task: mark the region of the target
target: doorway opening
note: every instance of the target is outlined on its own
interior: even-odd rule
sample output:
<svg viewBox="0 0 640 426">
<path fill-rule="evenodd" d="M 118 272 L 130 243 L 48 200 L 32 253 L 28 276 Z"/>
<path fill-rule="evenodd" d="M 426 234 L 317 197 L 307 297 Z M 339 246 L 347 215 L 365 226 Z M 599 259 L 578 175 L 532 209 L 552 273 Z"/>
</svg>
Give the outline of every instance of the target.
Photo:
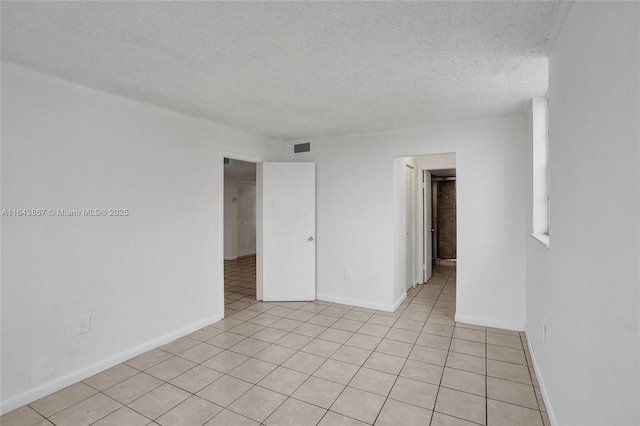
<svg viewBox="0 0 640 426">
<path fill-rule="evenodd" d="M 394 187 L 397 191 L 396 202 L 397 221 L 396 268 L 396 289 L 398 297 L 406 291 L 409 298 L 415 298 L 420 294 L 426 301 L 434 303 L 433 312 L 453 320 L 455 313 L 455 305 L 457 250 L 457 233 L 456 158 L 455 153 L 447 153 L 396 158 L 394 167 L 396 171 Z"/>
<path fill-rule="evenodd" d="M 225 317 L 231 315 L 256 303 L 256 291 L 257 273 L 256 269 L 257 239 L 257 216 L 256 163 L 228 158 L 224 158 L 224 263 L 224 309 Z"/>
<path fill-rule="evenodd" d="M 456 210 L 457 206 L 456 187 L 456 169 L 445 169 L 443 170 L 430 170 L 431 178 L 432 197 L 431 212 L 432 221 L 431 225 L 432 233 L 432 261 L 434 265 L 455 266 L 457 255 L 457 231 Z"/>
<path fill-rule="evenodd" d="M 266 162 L 262 159 L 240 154 L 224 152 L 224 161 L 219 211 L 224 220 L 224 234 L 220 240 L 221 260 L 218 310 L 233 318 L 247 316 L 245 309 L 262 301 L 283 303 L 315 300 L 315 162 Z M 213 228 L 219 229 L 217 220 Z"/>
</svg>

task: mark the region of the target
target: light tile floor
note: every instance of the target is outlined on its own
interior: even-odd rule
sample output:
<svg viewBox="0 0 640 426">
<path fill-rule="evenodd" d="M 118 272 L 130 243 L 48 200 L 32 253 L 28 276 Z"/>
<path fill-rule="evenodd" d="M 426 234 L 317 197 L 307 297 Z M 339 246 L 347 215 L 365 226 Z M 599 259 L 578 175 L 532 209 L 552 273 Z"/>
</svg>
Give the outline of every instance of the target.
<svg viewBox="0 0 640 426">
<path fill-rule="evenodd" d="M 2 426 L 29 425 L 189 425 L 397 425 L 549 425 L 523 333 L 454 323 L 456 271 L 450 267 L 435 267 L 433 277 L 427 284 L 411 289 L 405 302 L 393 313 L 323 302 L 257 303 L 255 299 L 255 258 L 246 258 L 225 263 L 225 319 L 128 361 L 5 415 L 0 420 Z"/>
</svg>

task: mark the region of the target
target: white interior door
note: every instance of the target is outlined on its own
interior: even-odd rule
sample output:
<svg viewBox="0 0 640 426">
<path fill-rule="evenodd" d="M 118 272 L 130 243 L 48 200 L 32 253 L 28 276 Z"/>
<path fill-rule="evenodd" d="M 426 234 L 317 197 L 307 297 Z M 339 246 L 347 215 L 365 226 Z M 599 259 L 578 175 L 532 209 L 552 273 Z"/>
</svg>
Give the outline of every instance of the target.
<svg viewBox="0 0 640 426">
<path fill-rule="evenodd" d="M 261 257 L 261 275 L 258 293 L 262 292 L 262 301 L 300 301 L 315 300 L 316 292 L 315 269 L 315 163 L 261 163 L 261 192 L 259 196 L 262 203 L 261 222 L 262 226 Z"/>
<path fill-rule="evenodd" d="M 431 173 L 424 169 L 423 182 L 423 209 L 424 213 L 423 238 L 423 269 L 424 273 L 423 282 L 427 282 L 432 277 L 432 263 L 433 253 L 432 240 L 432 200 Z"/>
<path fill-rule="evenodd" d="M 408 288 L 415 284 L 415 206 L 415 170 L 411 165 L 407 164 L 405 168 L 406 176 L 406 207 L 405 212 L 406 216 L 405 220 L 406 244 L 406 284 Z"/>
</svg>

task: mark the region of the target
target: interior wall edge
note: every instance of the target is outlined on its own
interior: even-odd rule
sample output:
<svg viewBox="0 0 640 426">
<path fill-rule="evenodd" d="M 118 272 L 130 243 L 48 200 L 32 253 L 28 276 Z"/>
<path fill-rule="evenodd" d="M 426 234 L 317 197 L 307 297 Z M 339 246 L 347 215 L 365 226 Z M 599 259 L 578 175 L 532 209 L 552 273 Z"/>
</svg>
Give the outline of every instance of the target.
<svg viewBox="0 0 640 426">
<path fill-rule="evenodd" d="M 393 309 L 391 312 L 395 312 L 408 296 L 407 291 L 404 292 L 404 293 L 400 295 L 400 297 L 396 300 L 394 304 Z"/>
</svg>

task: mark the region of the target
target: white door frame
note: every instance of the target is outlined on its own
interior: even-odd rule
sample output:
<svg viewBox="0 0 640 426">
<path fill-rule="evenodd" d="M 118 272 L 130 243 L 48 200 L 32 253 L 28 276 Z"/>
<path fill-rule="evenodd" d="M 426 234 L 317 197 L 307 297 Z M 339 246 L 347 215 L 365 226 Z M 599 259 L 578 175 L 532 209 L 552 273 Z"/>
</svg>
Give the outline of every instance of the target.
<svg viewBox="0 0 640 426">
<path fill-rule="evenodd" d="M 446 169 L 458 169 L 457 153 L 453 152 L 420 154 L 410 155 L 404 157 L 412 157 L 416 162 L 416 168 L 419 172 L 420 184 L 416 184 L 416 199 L 421 201 L 415 203 L 417 217 L 423 218 L 425 214 L 424 194 L 422 190 L 422 177 L 427 170 L 427 172 Z M 422 268 L 424 254 L 426 247 L 425 234 L 431 234 L 427 230 L 430 230 L 430 226 L 426 229 L 423 220 L 417 220 L 415 229 L 416 241 L 416 275 L 421 281 L 424 276 Z M 427 165 L 420 160 L 425 157 L 430 157 L 433 161 L 431 164 Z M 454 155 L 452 163 L 450 155 Z M 457 185 L 456 194 L 460 189 Z M 432 259 L 427 259 L 428 263 Z M 424 182 L 428 185 L 430 182 Z"/>
<path fill-rule="evenodd" d="M 256 163 L 256 187 L 257 191 L 256 196 L 256 265 L 261 264 L 262 254 L 261 248 L 262 244 L 262 223 L 258 219 L 262 214 L 262 199 L 258 189 L 261 185 L 262 179 L 259 164 L 265 161 L 264 158 L 248 154 L 230 151 L 219 150 L 217 161 L 221 167 L 219 176 L 218 219 L 214 222 L 213 227 L 219 233 L 218 238 L 218 250 L 220 254 L 219 259 L 216 260 L 219 269 L 218 276 L 218 288 L 216 289 L 217 299 L 217 307 L 223 318 L 225 313 L 224 302 L 224 179 L 224 158 Z M 260 301 L 262 297 L 261 279 L 262 269 L 258 266 L 256 266 L 256 291 L 260 291 Z"/>
<path fill-rule="evenodd" d="M 425 169 L 421 169 L 422 181 L 421 187 L 422 211 L 420 215 L 422 219 L 422 228 L 417 237 L 421 238 L 422 254 L 421 270 L 422 282 L 425 283 L 432 277 L 432 255 L 433 251 L 432 242 L 432 215 L 431 211 L 432 205 L 431 174 L 429 170 Z"/>
<path fill-rule="evenodd" d="M 405 257 L 405 268 L 410 276 L 406 276 L 406 280 L 405 285 L 407 289 L 416 285 L 415 273 L 416 265 L 416 212 L 417 208 L 416 197 L 416 167 L 408 163 L 405 163 L 405 246 L 407 250 Z M 409 207 L 412 211 L 409 219 Z M 412 188 L 408 188 L 411 180 Z"/>
</svg>

